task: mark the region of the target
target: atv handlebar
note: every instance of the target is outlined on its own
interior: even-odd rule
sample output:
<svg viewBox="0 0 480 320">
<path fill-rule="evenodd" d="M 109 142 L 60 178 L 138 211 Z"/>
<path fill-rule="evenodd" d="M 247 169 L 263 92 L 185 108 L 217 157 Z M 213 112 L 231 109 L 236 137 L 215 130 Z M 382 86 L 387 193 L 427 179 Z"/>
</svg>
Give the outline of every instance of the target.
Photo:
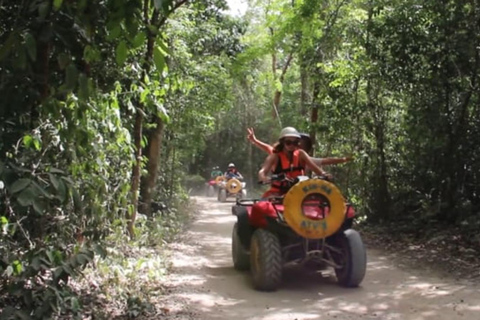
<svg viewBox="0 0 480 320">
<path fill-rule="evenodd" d="M 295 183 L 299 181 L 306 180 L 307 176 L 302 176 L 298 177 L 294 179 L 287 177 L 286 174 L 282 173 L 280 174 L 273 174 L 271 175 L 269 180 L 265 181 L 258 181 L 258 184 L 263 184 L 261 185 L 269 184 L 274 181 L 283 181 L 293 183 Z M 323 175 L 321 176 L 317 176 L 314 178 L 332 182 L 333 182 L 333 177 Z"/>
</svg>

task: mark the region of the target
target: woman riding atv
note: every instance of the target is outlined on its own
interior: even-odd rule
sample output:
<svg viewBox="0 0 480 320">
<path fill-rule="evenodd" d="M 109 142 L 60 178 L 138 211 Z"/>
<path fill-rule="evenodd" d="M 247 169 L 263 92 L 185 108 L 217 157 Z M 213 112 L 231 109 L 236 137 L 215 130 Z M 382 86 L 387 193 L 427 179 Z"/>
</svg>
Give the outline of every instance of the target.
<svg viewBox="0 0 480 320">
<path fill-rule="evenodd" d="M 306 166 L 319 176 L 331 176 L 319 167 L 305 151 L 299 148 L 301 137 L 298 131 L 292 127 L 286 127 L 281 130 L 278 142 L 274 148 L 272 153 L 267 157 L 262 167 L 258 173 L 259 181 L 268 182 L 271 180 L 267 177 L 267 173 L 280 174 L 284 174 L 287 178 L 292 180 L 299 176 L 305 175 Z M 290 186 L 285 184 L 285 182 L 276 181 L 272 181 L 270 189 L 264 193 L 263 198 L 274 196 L 279 196 L 285 194 Z"/>
<path fill-rule="evenodd" d="M 266 153 L 271 154 L 274 152 L 274 147 L 261 141 L 256 138 L 253 128 L 247 128 L 247 139 L 258 148 Z M 353 157 L 349 156 L 347 157 L 340 157 L 318 158 L 311 158 L 315 164 L 319 166 L 324 165 L 328 165 L 344 163 L 353 160 Z M 311 139 L 309 135 L 305 133 L 299 133 L 300 137 L 299 148 L 303 150 L 308 154 L 311 154 L 313 148 Z"/>
</svg>

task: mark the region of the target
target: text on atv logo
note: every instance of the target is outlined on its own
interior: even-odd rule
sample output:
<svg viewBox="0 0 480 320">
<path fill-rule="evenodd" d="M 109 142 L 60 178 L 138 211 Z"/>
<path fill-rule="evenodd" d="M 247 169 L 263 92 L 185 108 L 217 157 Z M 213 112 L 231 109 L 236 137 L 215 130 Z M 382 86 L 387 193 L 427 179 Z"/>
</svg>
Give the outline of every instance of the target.
<svg viewBox="0 0 480 320">
<path fill-rule="evenodd" d="M 332 191 L 332 189 L 325 185 L 318 186 L 320 185 L 317 184 L 311 184 L 313 185 L 308 185 L 304 187 L 302 189 L 304 193 L 308 193 L 312 190 L 314 190 L 319 189 L 323 191 L 328 195 L 330 195 Z"/>
<path fill-rule="evenodd" d="M 321 227 L 324 231 L 327 230 L 327 222 L 324 220 L 315 221 L 307 220 L 303 220 L 302 222 L 301 220 L 300 227 L 305 230 L 308 234 L 310 231 L 309 229 L 316 230 L 321 226 Z"/>
</svg>

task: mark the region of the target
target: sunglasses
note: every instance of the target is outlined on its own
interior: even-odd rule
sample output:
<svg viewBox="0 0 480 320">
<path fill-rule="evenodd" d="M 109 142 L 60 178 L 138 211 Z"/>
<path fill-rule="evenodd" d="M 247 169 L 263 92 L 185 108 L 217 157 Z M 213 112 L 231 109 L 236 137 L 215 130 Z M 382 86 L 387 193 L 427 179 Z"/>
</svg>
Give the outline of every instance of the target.
<svg viewBox="0 0 480 320">
<path fill-rule="evenodd" d="M 300 140 L 296 139 L 297 140 L 284 140 L 284 144 L 287 146 L 295 145 L 295 146 L 299 144 Z"/>
</svg>

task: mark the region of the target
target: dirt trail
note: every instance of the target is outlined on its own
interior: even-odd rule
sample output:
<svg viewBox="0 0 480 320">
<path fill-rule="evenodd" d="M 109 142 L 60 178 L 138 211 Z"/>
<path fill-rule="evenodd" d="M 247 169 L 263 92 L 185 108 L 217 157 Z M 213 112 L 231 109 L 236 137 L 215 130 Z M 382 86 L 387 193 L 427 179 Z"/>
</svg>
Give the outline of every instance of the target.
<svg viewBox="0 0 480 320">
<path fill-rule="evenodd" d="M 169 293 L 162 301 L 165 319 L 195 319 L 208 320 L 213 319 L 292 320 L 331 319 L 340 320 L 349 319 L 450 320 L 455 319 L 480 320 L 480 287 L 447 279 L 436 278 L 418 270 L 404 271 L 395 266 L 389 258 L 377 250 L 367 248 L 368 261 L 367 274 L 360 288 L 350 289 L 339 287 L 333 274 L 330 270 L 320 274 L 307 274 L 301 269 L 290 269 L 285 272 L 282 286 L 277 292 L 258 292 L 252 289 L 249 272 L 242 273 L 234 270 L 231 257 L 231 231 L 236 218 L 230 214 L 232 203 L 219 203 L 213 198 L 196 197 L 196 201 L 204 209 L 185 236 L 185 242 L 174 245 L 173 272 L 168 281 Z"/>
</svg>

